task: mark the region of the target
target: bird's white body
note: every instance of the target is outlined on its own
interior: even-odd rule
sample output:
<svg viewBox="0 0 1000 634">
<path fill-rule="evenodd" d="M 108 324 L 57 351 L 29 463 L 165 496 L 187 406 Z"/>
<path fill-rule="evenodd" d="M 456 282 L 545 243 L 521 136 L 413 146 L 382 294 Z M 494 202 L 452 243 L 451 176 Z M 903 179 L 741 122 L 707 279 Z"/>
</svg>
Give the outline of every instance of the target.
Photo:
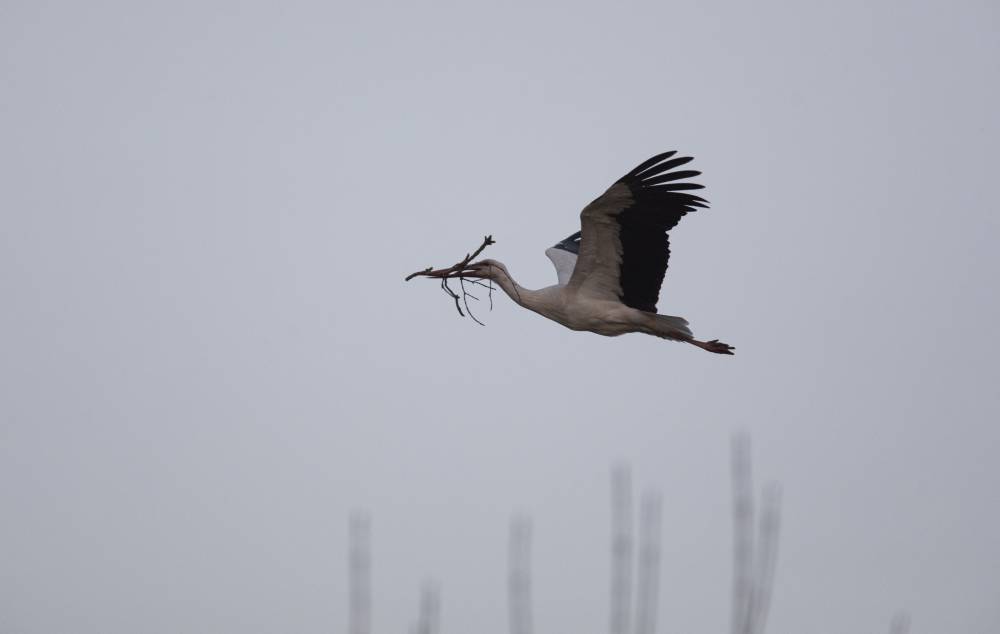
<svg viewBox="0 0 1000 634">
<path fill-rule="evenodd" d="M 592 297 L 578 289 L 571 288 L 566 284 L 558 284 L 538 289 L 527 289 L 514 282 L 503 264 L 494 260 L 483 260 L 480 264 L 483 268 L 484 277 L 494 280 L 508 296 L 518 304 L 572 330 L 587 331 L 606 336 L 617 336 L 633 332 L 641 332 L 670 339 L 685 340 L 692 335 L 684 318 L 646 312 L 629 307 L 619 301 Z"/>
<path fill-rule="evenodd" d="M 573 330 L 588 331 L 607 336 L 615 336 L 634 331 L 640 325 L 641 317 L 635 309 L 628 308 L 619 302 L 581 297 L 578 291 L 568 290 L 565 285 L 555 285 L 532 291 L 523 289 L 519 292 L 522 306 Z"/>
</svg>

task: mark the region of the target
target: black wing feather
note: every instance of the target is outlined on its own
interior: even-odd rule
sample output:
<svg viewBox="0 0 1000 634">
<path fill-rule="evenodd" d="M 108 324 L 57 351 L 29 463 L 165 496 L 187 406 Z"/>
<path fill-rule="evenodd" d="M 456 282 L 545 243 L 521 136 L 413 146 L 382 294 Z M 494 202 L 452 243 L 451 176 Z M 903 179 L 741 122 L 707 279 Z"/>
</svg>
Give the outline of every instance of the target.
<svg viewBox="0 0 1000 634">
<path fill-rule="evenodd" d="M 655 156 L 642 163 L 626 175 L 623 179 L 634 177 L 650 167 L 676 154 L 676 151 L 670 151 Z"/>
<path fill-rule="evenodd" d="M 701 172 L 693 170 L 683 170 L 675 172 L 667 173 L 647 180 L 643 180 L 642 183 L 645 186 L 651 186 L 663 183 L 697 176 L 701 174 Z"/>
<path fill-rule="evenodd" d="M 667 191 L 673 191 L 688 190 L 701 189 L 705 187 L 699 184 L 691 183 L 675 183 L 673 184 L 659 187 L 659 189 Z"/>
<path fill-rule="evenodd" d="M 639 179 L 646 179 L 674 168 L 687 163 L 693 160 L 693 157 L 680 157 L 661 163 L 645 169 L 638 174 Z M 672 155 L 676 152 L 669 152 L 665 155 Z"/>
<path fill-rule="evenodd" d="M 694 183 L 674 183 L 674 181 L 697 176 L 700 172 L 690 170 L 669 172 L 674 168 L 692 161 L 692 157 L 680 157 L 667 160 L 677 152 L 673 151 L 658 155 L 642 163 L 618 181 L 629 187 L 633 200 L 631 205 L 618 214 L 619 236 L 622 246 L 622 258 L 620 270 L 621 301 L 629 306 L 644 311 L 655 312 L 660 290 L 667 267 L 670 253 L 667 232 L 674 227 L 685 214 L 708 206 L 706 200 L 698 196 L 681 192 L 704 187 Z"/>
</svg>

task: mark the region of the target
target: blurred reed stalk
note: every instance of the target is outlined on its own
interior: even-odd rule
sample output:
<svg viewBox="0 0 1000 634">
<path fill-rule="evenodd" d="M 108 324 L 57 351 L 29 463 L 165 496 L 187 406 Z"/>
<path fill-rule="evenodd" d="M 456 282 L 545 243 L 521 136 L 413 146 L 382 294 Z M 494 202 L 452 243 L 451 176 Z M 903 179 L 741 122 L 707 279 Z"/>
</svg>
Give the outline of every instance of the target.
<svg viewBox="0 0 1000 634">
<path fill-rule="evenodd" d="M 418 618 L 416 623 L 410 630 L 412 634 L 438 634 L 440 623 L 440 594 L 436 585 L 431 582 L 425 582 L 421 589 Z"/>
<path fill-rule="evenodd" d="M 633 542 L 633 499 L 630 469 L 621 464 L 611 471 L 611 564 L 609 634 L 655 634 L 657 626 L 661 562 L 662 500 L 658 491 L 647 491 L 642 494 L 639 512 L 639 546 L 636 554 Z M 780 527 L 780 491 L 776 484 L 765 485 L 761 497 L 759 522 L 755 523 L 750 437 L 743 432 L 733 436 L 731 452 L 733 534 L 733 568 L 731 622 L 731 634 L 764 634 L 774 583 Z M 531 564 L 532 542 L 532 523 L 530 517 L 521 515 L 511 519 L 508 546 L 508 617 L 510 634 L 530 634 L 534 632 Z M 354 512 L 349 521 L 349 634 L 371 634 L 371 526 L 367 514 Z M 417 620 L 410 628 L 410 634 L 438 634 L 440 630 L 440 592 L 435 584 L 426 581 L 421 589 Z M 909 634 L 910 618 L 901 612 L 891 620 L 889 634 Z M 637 579 L 633 606 L 633 576 Z"/>
<path fill-rule="evenodd" d="M 901 613 L 894 616 L 890 624 L 889 634 L 908 634 L 910 627 L 910 620 L 908 615 L 904 613 Z"/>
<path fill-rule="evenodd" d="M 733 576 L 731 622 L 732 634 L 760 634 L 764 632 L 773 587 L 780 522 L 780 492 L 777 486 L 772 484 L 765 487 L 762 496 L 762 506 L 759 524 L 755 531 L 754 521 L 755 511 L 754 507 L 750 439 L 748 435 L 742 433 L 734 436 L 732 443 L 731 466 L 733 497 Z"/>
<path fill-rule="evenodd" d="M 620 465 L 612 471 L 611 502 L 612 511 L 611 520 L 611 569 L 610 592 L 610 617 L 609 630 L 610 634 L 630 634 L 633 542 L 631 474 L 626 466 Z"/>
<path fill-rule="evenodd" d="M 533 634 L 533 610 L 531 592 L 531 543 L 532 527 L 530 518 L 522 515 L 513 519 L 510 526 L 508 552 L 508 610 L 509 630 L 511 634 Z"/>
<path fill-rule="evenodd" d="M 370 520 L 366 513 L 356 512 L 351 515 L 349 522 L 349 605 L 348 630 L 349 634 L 371 634 L 371 581 Z"/>
</svg>

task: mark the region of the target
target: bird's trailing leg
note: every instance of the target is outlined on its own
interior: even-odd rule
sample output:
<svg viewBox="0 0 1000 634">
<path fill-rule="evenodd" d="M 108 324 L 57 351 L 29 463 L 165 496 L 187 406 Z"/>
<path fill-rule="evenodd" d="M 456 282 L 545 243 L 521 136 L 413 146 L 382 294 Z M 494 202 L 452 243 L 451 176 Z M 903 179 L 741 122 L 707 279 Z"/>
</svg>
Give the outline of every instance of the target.
<svg viewBox="0 0 1000 634">
<path fill-rule="evenodd" d="M 687 338 L 682 339 L 707 351 L 719 354 L 733 355 L 734 347 L 717 340 L 703 341 L 699 341 L 692 338 Z"/>
<path fill-rule="evenodd" d="M 734 347 L 716 340 L 701 341 L 694 338 L 686 320 L 680 317 L 640 312 L 640 324 L 644 332 L 669 340 L 686 342 L 713 353 L 733 355 Z"/>
</svg>

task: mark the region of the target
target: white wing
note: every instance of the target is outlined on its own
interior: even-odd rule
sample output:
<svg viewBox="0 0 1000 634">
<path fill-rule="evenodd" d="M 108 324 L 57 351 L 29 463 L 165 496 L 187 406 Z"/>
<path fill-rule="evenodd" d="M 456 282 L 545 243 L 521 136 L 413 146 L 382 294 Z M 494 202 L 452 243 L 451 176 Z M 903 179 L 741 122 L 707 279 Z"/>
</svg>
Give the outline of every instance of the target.
<svg viewBox="0 0 1000 634">
<path fill-rule="evenodd" d="M 545 251 L 546 256 L 551 260 L 556 270 L 558 279 L 558 285 L 565 286 L 571 278 L 577 263 L 581 236 L 581 232 L 576 232 Z"/>
<path fill-rule="evenodd" d="M 554 247 L 546 249 L 545 254 L 552 262 L 556 270 L 559 285 L 565 285 L 569 282 L 577 262 L 578 256 L 568 251 Z"/>
</svg>

